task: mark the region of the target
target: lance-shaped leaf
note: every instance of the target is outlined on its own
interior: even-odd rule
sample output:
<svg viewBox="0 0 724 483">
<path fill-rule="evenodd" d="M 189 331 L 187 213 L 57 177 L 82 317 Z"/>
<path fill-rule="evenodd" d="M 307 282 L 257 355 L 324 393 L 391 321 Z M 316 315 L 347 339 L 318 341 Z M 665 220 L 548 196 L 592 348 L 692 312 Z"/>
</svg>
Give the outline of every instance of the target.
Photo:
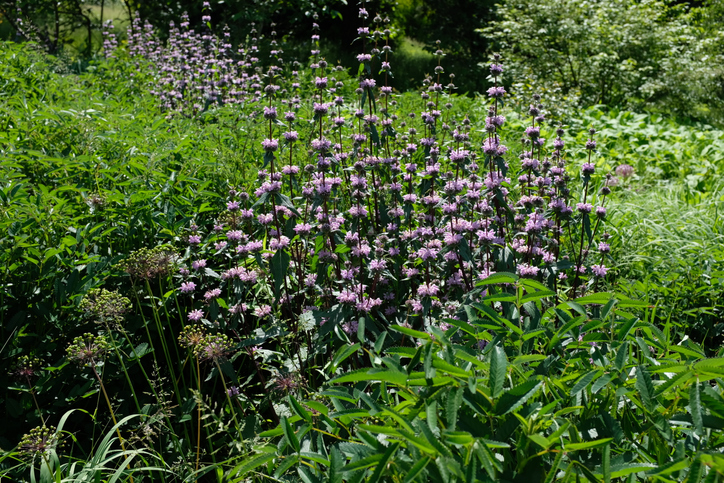
<svg viewBox="0 0 724 483">
<path fill-rule="evenodd" d="M 539 391 L 543 385 L 543 381 L 531 379 L 513 388 L 502 395 L 499 400 L 496 406 L 496 413 L 499 415 L 505 415 L 519 408 Z"/>
<path fill-rule="evenodd" d="M 507 358 L 504 349 L 499 346 L 495 346 L 490 353 L 490 372 L 489 385 L 492 397 L 495 398 L 501 394 L 507 373 Z"/>
</svg>

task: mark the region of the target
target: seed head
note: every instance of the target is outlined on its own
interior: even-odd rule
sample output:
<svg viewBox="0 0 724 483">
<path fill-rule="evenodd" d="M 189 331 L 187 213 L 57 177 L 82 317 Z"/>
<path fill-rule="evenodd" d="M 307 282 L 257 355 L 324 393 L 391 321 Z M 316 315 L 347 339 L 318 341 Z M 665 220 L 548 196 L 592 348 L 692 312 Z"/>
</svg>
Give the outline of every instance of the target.
<svg viewBox="0 0 724 483">
<path fill-rule="evenodd" d="M 110 345 L 107 341 L 104 336 L 99 335 L 97 336 L 86 332 L 83 336 L 76 337 L 66 351 L 68 358 L 82 366 L 87 365 L 95 365 L 103 359 L 107 351 L 110 350 Z"/>
<path fill-rule="evenodd" d="M 23 436 L 18 447 L 20 453 L 32 457 L 45 455 L 57 448 L 59 445 L 59 437 L 56 427 L 43 426 L 34 428 L 27 434 Z"/>
<path fill-rule="evenodd" d="M 129 299 L 120 295 L 117 291 L 109 291 L 105 289 L 92 289 L 81 302 L 79 307 L 86 317 L 96 323 L 112 326 L 117 326 L 123 321 L 125 314 L 131 310 L 132 306 Z"/>
</svg>

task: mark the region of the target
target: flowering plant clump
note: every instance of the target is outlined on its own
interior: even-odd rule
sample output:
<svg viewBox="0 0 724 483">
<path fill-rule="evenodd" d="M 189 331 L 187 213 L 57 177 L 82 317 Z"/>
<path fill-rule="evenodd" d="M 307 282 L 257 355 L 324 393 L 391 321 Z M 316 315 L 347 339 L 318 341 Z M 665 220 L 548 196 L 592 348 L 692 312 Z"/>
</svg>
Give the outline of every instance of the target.
<svg viewBox="0 0 724 483">
<path fill-rule="evenodd" d="M 626 164 L 607 174 L 597 152 L 606 142 L 589 123 L 578 133 L 546 117 L 551 113 L 541 95 L 531 95 L 522 111 L 510 108 L 505 58 L 494 54 L 486 67 L 490 84 L 484 96 L 472 101 L 456 96 L 455 75 L 447 72 L 442 44 L 434 51 L 435 64 L 416 93 L 397 94 L 388 83 L 395 70 L 390 20 L 359 8 L 357 74 L 329 65 L 319 49 L 323 32 L 313 14 L 308 63 L 288 62 L 276 41 L 276 33 L 251 30 L 249 43 L 232 52 L 225 31 L 213 34 L 213 10 L 203 2 L 204 29 L 194 33 L 185 17 L 164 45 L 136 19 L 127 46 L 138 79 L 152 79 L 149 97 L 158 101 L 157 135 L 195 125 L 219 140 L 213 183 L 202 173 L 186 174 L 193 162 L 176 153 L 162 158 L 172 172 L 158 187 L 137 195 L 150 205 L 142 234 L 137 221 L 112 218 L 116 205 L 101 176 L 94 189 L 107 200 L 102 212 L 115 227 L 127 227 L 128 239 L 108 241 L 108 257 L 95 250 L 56 288 L 83 295 L 77 307 L 67 304 L 68 313 L 98 323 L 99 335 L 87 333 L 73 339 L 58 367 L 47 366 L 39 378 L 39 364 L 26 355 L 10 373 L 22 382 L 20 403 L 9 402 L 9 412 L 33 402 L 43 423 L 58 412 L 41 410 L 45 389 L 68 359 L 93 371 L 117 437 L 106 439 L 109 461 L 128 461 L 111 477 L 93 467 L 92 478 L 131 480 L 150 467 L 176 474 L 169 479 L 196 481 L 215 471 L 231 482 L 270 476 L 278 480 L 511 481 L 533 472 L 533 480 L 609 479 L 650 471 L 655 458 L 663 476 L 680 470 L 696 456 L 700 468 L 712 463 L 702 446 L 720 447 L 707 425 L 719 425 L 720 394 L 708 382 L 721 375 L 721 362 L 699 362 L 695 343 L 677 345 L 652 322 L 633 313 L 650 307 L 608 292 L 619 273 L 614 257 L 621 244 L 606 228 L 616 188 L 640 180 Z M 162 419 L 164 429 L 152 446 L 138 451 L 135 436 Z M 73 386 L 69 402 L 99 407 L 86 386 Z M 677 445 L 675 462 L 669 451 L 641 451 L 641 441 L 666 441 Z M 109 66 L 129 59 L 107 38 Z M 21 448 L 49 448 L 49 432 L 32 433 L 39 443 Z M 105 223 L 93 208 L 89 235 Z M 258 40 L 269 38 L 269 57 L 262 60 Z M 75 462 L 56 466 L 75 479 Z M 158 459 L 159 465 L 137 463 L 136 455 Z M 239 152 L 236 166 L 223 157 L 226 151 Z M 79 245 L 79 236 L 63 238 L 66 248 Z M 661 421 L 678 421 L 679 427 L 667 433 Z M 185 144 L 200 145 L 202 140 L 184 134 Z M 85 329 L 70 326 L 68 340 Z M 94 277 L 104 262 L 111 271 Z M 119 290 L 87 289 L 102 284 Z"/>
</svg>

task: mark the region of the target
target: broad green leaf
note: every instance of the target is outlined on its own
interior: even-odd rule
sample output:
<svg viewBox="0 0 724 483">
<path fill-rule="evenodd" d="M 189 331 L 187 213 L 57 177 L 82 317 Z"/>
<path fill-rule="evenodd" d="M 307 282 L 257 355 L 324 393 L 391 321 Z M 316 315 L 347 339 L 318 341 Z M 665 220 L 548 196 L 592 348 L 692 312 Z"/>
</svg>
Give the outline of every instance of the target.
<svg viewBox="0 0 724 483">
<path fill-rule="evenodd" d="M 447 424 L 449 429 L 454 430 L 456 426 L 457 422 L 458 409 L 459 409 L 462 403 L 464 387 L 460 387 L 448 393 L 446 408 L 446 416 Z"/>
<path fill-rule="evenodd" d="M 585 450 L 602 446 L 609 444 L 614 438 L 604 438 L 596 440 L 577 443 L 565 443 L 563 448 L 567 451 L 576 451 Z"/>
<path fill-rule="evenodd" d="M 388 329 L 405 334 L 406 335 L 417 338 L 426 340 L 430 340 L 431 338 L 429 334 L 406 327 L 400 326 L 401 325 L 389 324 Z"/>
<path fill-rule="evenodd" d="M 443 434 L 445 439 L 452 444 L 465 445 L 471 444 L 474 440 L 473 436 L 469 432 L 459 431 L 448 431 L 446 430 Z"/>
<path fill-rule="evenodd" d="M 329 483 L 342 483 L 343 479 L 343 457 L 340 451 L 336 446 L 332 446 L 330 453 L 330 463 L 329 468 L 328 479 Z"/>
<path fill-rule="evenodd" d="M 330 373 L 333 374 L 341 363 L 361 348 L 360 342 L 353 345 L 345 345 L 339 348 L 336 353 L 333 359 L 329 369 Z"/>
<path fill-rule="evenodd" d="M 543 381 L 532 379 L 517 386 L 502 394 L 496 405 L 496 413 L 501 416 L 509 413 L 519 408 L 534 395 L 540 390 L 543 385 Z"/>
<path fill-rule="evenodd" d="M 312 424 L 312 418 L 309 412 L 305 410 L 293 396 L 293 395 L 289 394 L 288 399 L 293 410 L 295 414 L 296 414 L 303 419 Z"/>
<path fill-rule="evenodd" d="M 548 449 L 551 445 L 553 442 L 549 441 L 546 437 L 540 434 L 530 434 L 532 435 L 528 435 L 528 438 L 535 443 L 544 449 Z"/>
<path fill-rule="evenodd" d="M 405 476 L 404 483 L 410 483 L 416 479 L 417 477 L 432 460 L 430 457 L 422 457 L 415 463 Z"/>
<path fill-rule="evenodd" d="M 604 448 L 601 467 L 604 483 L 610 483 L 611 479 L 611 445 L 607 443 Z"/>
<path fill-rule="evenodd" d="M 643 404 L 646 410 L 650 412 L 654 410 L 654 402 L 655 394 L 651 377 L 644 366 L 638 366 L 636 374 L 636 387 L 638 390 Z"/>
<path fill-rule="evenodd" d="M 399 443 L 396 442 L 389 445 L 378 464 L 373 474 L 368 481 L 368 483 L 375 483 L 379 482 L 385 469 L 387 464 L 394 454 L 399 447 Z"/>
<path fill-rule="evenodd" d="M 246 459 L 240 464 L 233 468 L 228 474 L 235 478 L 241 477 L 232 481 L 236 483 L 247 480 L 246 473 L 276 458 L 276 454 L 263 454 L 261 455 L 256 455 Z"/>
<path fill-rule="evenodd" d="M 575 396 L 582 391 L 593 381 L 603 375 L 603 370 L 597 370 L 595 371 L 591 371 L 581 377 L 573 387 L 570 393 L 571 396 Z"/>
<path fill-rule="evenodd" d="M 612 297 L 612 294 L 603 292 L 600 293 L 597 293 L 588 295 L 574 299 L 574 303 L 575 302 L 581 305 L 592 304 L 596 304 L 603 305 L 610 301 Z"/>
<path fill-rule="evenodd" d="M 486 285 L 506 283 L 511 284 L 516 282 L 519 277 L 515 274 L 507 272 L 498 272 L 476 283 L 476 286 L 482 286 Z"/>
<path fill-rule="evenodd" d="M 285 436 L 297 454 L 300 450 L 300 444 L 298 439 L 294 431 L 286 417 L 282 417 L 281 422 L 282 427 Z"/>
<path fill-rule="evenodd" d="M 634 473 L 645 472 L 652 469 L 652 468 L 656 468 L 656 465 L 649 463 L 633 463 L 629 464 L 611 465 L 611 478 L 618 478 Z"/>
<path fill-rule="evenodd" d="M 504 384 L 507 374 L 507 358 L 504 350 L 499 346 L 495 346 L 490 352 L 490 371 L 489 386 L 491 394 L 491 397 L 496 398 L 502 393 Z"/>
<path fill-rule="evenodd" d="M 281 461 L 279 465 L 274 472 L 274 477 L 278 478 L 284 474 L 291 467 L 299 462 L 299 454 L 294 454 L 292 455 L 288 455 L 284 457 Z"/>
<path fill-rule="evenodd" d="M 368 369 L 364 368 L 356 371 L 339 376 L 330 380 L 330 383 L 335 383 L 339 384 L 347 382 L 376 381 L 383 381 L 393 383 L 404 387 L 407 383 L 408 375 L 403 372 L 380 369 Z"/>
</svg>

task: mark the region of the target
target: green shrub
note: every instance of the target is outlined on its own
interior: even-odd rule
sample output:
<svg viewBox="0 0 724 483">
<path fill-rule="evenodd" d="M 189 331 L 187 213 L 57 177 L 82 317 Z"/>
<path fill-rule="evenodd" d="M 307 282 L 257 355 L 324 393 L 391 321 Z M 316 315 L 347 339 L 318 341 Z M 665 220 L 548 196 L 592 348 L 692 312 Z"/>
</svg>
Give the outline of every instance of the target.
<svg viewBox="0 0 724 483">
<path fill-rule="evenodd" d="M 670 1 L 592 0 L 582 2 L 570 0 L 509 0 L 498 7 L 498 20 L 479 31 L 492 37 L 511 68 L 511 82 L 527 81 L 515 85 L 518 91 L 543 90 L 556 92 L 562 102 L 571 105 L 605 104 L 616 107 L 653 109 L 721 122 L 724 105 L 724 32 L 712 28 L 714 6 L 689 9 L 686 4 L 676 4 Z"/>
</svg>

